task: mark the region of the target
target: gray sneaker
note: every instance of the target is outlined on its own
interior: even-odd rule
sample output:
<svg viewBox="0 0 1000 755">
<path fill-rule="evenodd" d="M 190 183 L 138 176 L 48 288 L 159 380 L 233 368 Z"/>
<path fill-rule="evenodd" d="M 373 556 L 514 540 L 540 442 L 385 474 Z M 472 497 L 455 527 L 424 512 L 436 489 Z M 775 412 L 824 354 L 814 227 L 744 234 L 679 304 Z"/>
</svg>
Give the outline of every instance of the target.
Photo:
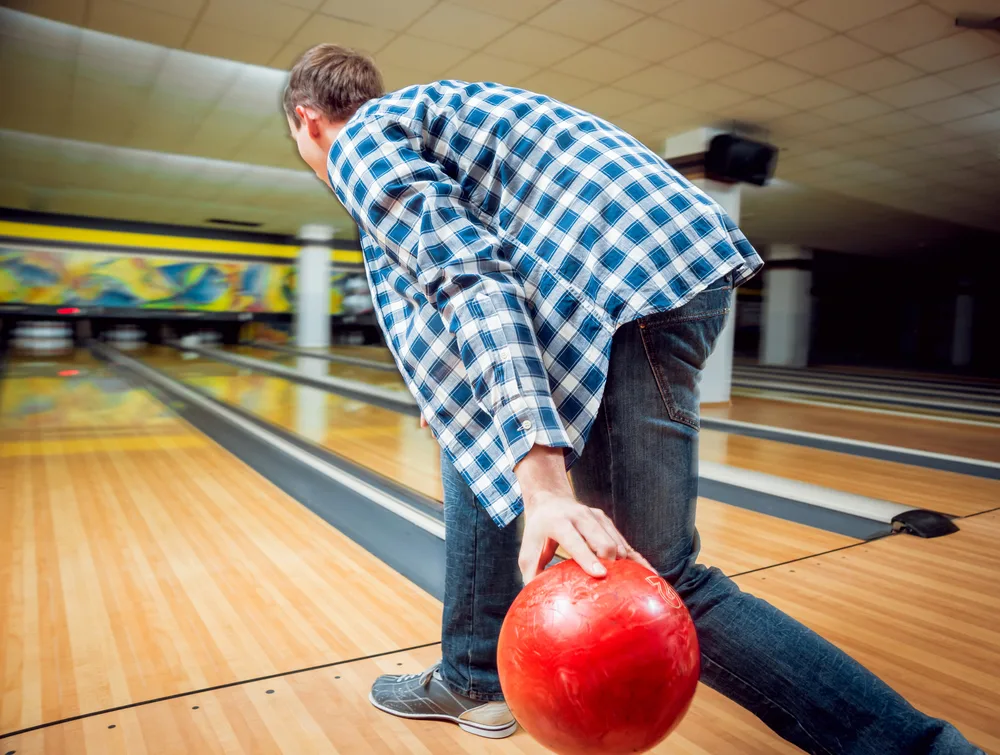
<svg viewBox="0 0 1000 755">
<path fill-rule="evenodd" d="M 480 702 L 451 692 L 440 677 L 440 662 L 420 674 L 386 675 L 378 678 L 371 689 L 369 700 L 377 708 L 387 713 L 404 718 L 442 720 L 458 724 L 464 731 L 488 738 L 505 738 L 515 733 L 518 726 L 505 702 Z"/>
</svg>

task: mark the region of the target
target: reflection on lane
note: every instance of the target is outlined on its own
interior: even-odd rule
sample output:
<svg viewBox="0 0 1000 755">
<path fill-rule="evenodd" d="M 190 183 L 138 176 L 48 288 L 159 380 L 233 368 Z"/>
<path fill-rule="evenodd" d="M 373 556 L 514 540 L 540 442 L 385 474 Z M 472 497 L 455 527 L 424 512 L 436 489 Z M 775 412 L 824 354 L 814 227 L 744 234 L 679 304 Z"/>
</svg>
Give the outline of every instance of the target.
<svg viewBox="0 0 1000 755">
<path fill-rule="evenodd" d="M 175 379 L 204 391 L 216 399 L 240 408 L 284 429 L 295 433 L 341 456 L 438 501 L 442 498 L 438 446 L 429 431 L 420 428 L 418 419 L 291 381 L 196 355 L 165 348 L 149 348 L 132 355 Z M 324 360 L 306 358 L 297 368 L 309 375 L 328 368 Z"/>
</svg>

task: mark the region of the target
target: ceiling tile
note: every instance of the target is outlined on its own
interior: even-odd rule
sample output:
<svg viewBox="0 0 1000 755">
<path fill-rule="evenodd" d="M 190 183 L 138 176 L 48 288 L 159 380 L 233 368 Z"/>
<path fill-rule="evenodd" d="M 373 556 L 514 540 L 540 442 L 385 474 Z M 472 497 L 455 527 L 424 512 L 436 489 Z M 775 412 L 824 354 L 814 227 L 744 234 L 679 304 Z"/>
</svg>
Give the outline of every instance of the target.
<svg viewBox="0 0 1000 755">
<path fill-rule="evenodd" d="M 879 0 L 875 3 L 871 0 L 806 0 L 794 7 L 794 12 L 838 31 L 846 31 L 870 22 L 912 5 L 914 0 Z"/>
<path fill-rule="evenodd" d="M 694 76 L 670 70 L 660 66 L 653 66 L 616 82 L 616 87 L 634 93 L 656 98 L 664 98 L 693 87 L 701 83 L 700 79 Z"/>
<path fill-rule="evenodd" d="M 957 120 L 980 114 L 990 110 L 994 107 L 983 100 L 970 95 L 963 94 L 957 96 L 929 103 L 912 108 L 905 111 L 932 123 L 939 124 Z"/>
<path fill-rule="evenodd" d="M 887 87 L 920 77 L 922 72 L 915 68 L 890 57 L 883 57 L 867 63 L 834 73 L 829 76 L 832 81 L 863 92 L 869 92 Z"/>
<path fill-rule="evenodd" d="M 460 62 L 446 73 L 446 78 L 455 78 L 470 81 L 490 81 L 510 85 L 515 85 L 522 80 L 538 72 L 538 68 L 517 62 L 482 53 L 478 53 Z"/>
<path fill-rule="evenodd" d="M 496 0 L 450 0 L 452 3 L 502 17 L 512 21 L 521 22 L 526 21 L 548 6 L 552 4 L 554 0 L 503 0 L 503 2 L 496 2 Z"/>
<path fill-rule="evenodd" d="M 291 5 L 295 7 L 310 11 L 317 11 L 323 4 L 325 0 L 277 0 L 281 3 L 287 5 Z"/>
<path fill-rule="evenodd" d="M 707 113 L 712 112 L 728 111 L 729 107 L 748 100 L 752 96 L 745 92 L 733 89 L 717 83 L 708 82 L 672 96 L 671 101 L 692 109 Z"/>
<path fill-rule="evenodd" d="M 626 114 L 627 118 L 648 124 L 657 129 L 663 129 L 679 124 L 692 123 L 696 124 L 702 121 L 703 116 L 699 112 L 665 101 L 657 101 Z"/>
<path fill-rule="evenodd" d="M 792 108 L 785 104 L 776 102 L 768 98 L 762 97 L 756 97 L 747 101 L 728 108 L 728 115 L 734 119 L 760 125 L 773 123 L 774 120 L 793 112 Z"/>
<path fill-rule="evenodd" d="M 999 47 L 985 37 L 965 32 L 960 32 L 954 36 L 928 43 L 919 47 L 899 53 L 898 58 L 927 72 L 937 72 L 974 62 L 997 54 Z"/>
<path fill-rule="evenodd" d="M 467 50 L 442 44 L 429 44 L 426 40 L 404 34 L 398 36 L 375 56 L 378 64 L 412 69 L 418 71 L 440 75 L 471 54 Z"/>
<path fill-rule="evenodd" d="M 855 91 L 823 79 L 813 79 L 771 94 L 771 99 L 802 109 L 813 108 L 853 96 Z"/>
<path fill-rule="evenodd" d="M 641 14 L 636 11 L 606 0 L 559 0 L 529 21 L 531 25 L 588 42 L 597 42 L 621 30 L 639 20 Z"/>
<path fill-rule="evenodd" d="M 604 84 L 611 83 L 648 66 L 646 62 L 622 54 L 614 51 L 592 46 L 553 66 L 554 70 Z"/>
<path fill-rule="evenodd" d="M 87 23 L 89 28 L 123 37 L 168 47 L 177 48 L 182 45 L 191 28 L 191 20 L 136 6 L 117 0 L 91 0 Z"/>
<path fill-rule="evenodd" d="M 428 83 L 438 78 L 438 77 L 432 74 L 423 72 L 418 72 L 409 67 L 385 66 L 380 64 L 379 67 L 387 91 L 395 91 L 409 86 Z"/>
<path fill-rule="evenodd" d="M 797 112 L 774 120 L 769 124 L 774 130 L 775 134 L 781 137 L 796 137 L 830 128 L 836 125 L 833 121 L 810 112 Z"/>
<path fill-rule="evenodd" d="M 767 16 L 777 12 L 779 8 L 764 0 L 739 0 L 735 3 L 731 0 L 682 0 L 658 13 L 661 18 L 701 32 L 712 37 L 719 37 L 752 24 Z"/>
<path fill-rule="evenodd" d="M 529 26 L 518 26 L 505 35 L 484 48 L 484 52 L 504 58 L 542 67 L 547 67 L 574 54 L 585 47 L 585 43 L 551 32 Z"/>
<path fill-rule="evenodd" d="M 185 49 L 200 54 L 259 65 L 267 65 L 281 47 L 281 41 L 244 33 L 201 21 L 188 39 Z"/>
<path fill-rule="evenodd" d="M 475 50 L 479 49 L 511 29 L 515 25 L 509 21 L 490 14 L 446 3 L 442 3 L 436 6 L 407 29 L 407 33 L 422 38 Z"/>
<path fill-rule="evenodd" d="M 890 141 L 896 144 L 907 147 L 915 147 L 934 142 L 946 141 L 950 139 L 946 135 L 939 127 L 933 126 L 927 126 L 925 127 L 885 137 Z"/>
<path fill-rule="evenodd" d="M 83 26 L 86 12 L 86 0 L 4 0 L 3 5 L 11 9 L 78 26 Z"/>
<path fill-rule="evenodd" d="M 652 14 L 657 13 L 680 1 L 678 0 L 616 0 L 618 3 L 634 9 L 643 13 Z"/>
<path fill-rule="evenodd" d="M 924 126 L 925 122 L 915 116 L 903 111 L 894 111 L 867 119 L 861 120 L 852 125 L 868 133 L 880 135 L 892 135 Z"/>
<path fill-rule="evenodd" d="M 832 36 L 832 32 L 828 29 L 805 19 L 789 11 L 779 11 L 727 35 L 725 39 L 735 45 L 769 57 L 776 57 L 800 48 L 813 45 L 824 38 Z"/>
<path fill-rule="evenodd" d="M 718 78 L 753 65 L 761 61 L 761 56 L 751 52 L 717 40 L 712 40 L 696 48 L 670 58 L 665 64 L 669 68 L 709 79 Z"/>
<path fill-rule="evenodd" d="M 401 2 L 393 0 L 327 0 L 320 8 L 321 13 L 342 19 L 371 25 L 383 29 L 402 31 L 436 4 L 436 0 L 408 0 Z"/>
<path fill-rule="evenodd" d="M 872 92 L 872 96 L 882 101 L 899 108 L 911 107 L 958 94 L 959 90 L 956 86 L 936 76 L 924 76 L 924 77 L 897 85 Z"/>
<path fill-rule="evenodd" d="M 801 71 L 773 61 L 765 61 L 728 77 L 727 84 L 739 89 L 758 95 L 767 94 L 787 88 L 808 79 L 809 75 Z"/>
<path fill-rule="evenodd" d="M 783 56 L 781 61 L 818 75 L 828 75 L 838 71 L 865 63 L 879 57 L 878 52 L 843 35 L 838 35 Z"/>
<path fill-rule="evenodd" d="M 895 149 L 895 145 L 883 139 L 870 139 L 853 142 L 849 142 L 841 145 L 837 149 L 847 154 L 857 157 L 874 157 Z"/>
<path fill-rule="evenodd" d="M 810 143 L 826 147 L 834 147 L 852 141 L 864 139 L 866 135 L 849 126 L 840 125 L 823 131 L 808 135 L 805 139 Z"/>
<path fill-rule="evenodd" d="M 990 58 L 941 72 L 940 77 L 958 86 L 963 90 L 968 91 L 985 87 L 1000 81 L 1000 54 Z"/>
<path fill-rule="evenodd" d="M 982 89 L 975 91 L 976 96 L 994 105 L 994 107 L 1000 108 L 1000 84 L 984 89 Z"/>
<path fill-rule="evenodd" d="M 955 31 L 954 18 L 930 6 L 923 4 L 917 4 L 893 14 L 882 18 L 850 31 L 850 36 L 874 48 L 886 53 L 894 53 L 915 47 L 933 40 L 952 35 Z"/>
<path fill-rule="evenodd" d="M 815 109 L 815 113 L 841 123 L 850 123 L 884 114 L 892 110 L 889 106 L 867 95 L 860 95 L 826 105 Z"/>
<path fill-rule="evenodd" d="M 699 45 L 705 40 L 704 36 L 697 32 L 654 18 L 646 18 L 602 41 L 601 46 L 644 59 L 650 62 L 660 62 Z"/>
<path fill-rule="evenodd" d="M 611 87 L 603 87 L 573 100 L 572 104 L 576 107 L 607 119 L 616 119 L 624 113 L 634 110 L 649 103 L 649 98 Z"/>
<path fill-rule="evenodd" d="M 977 14 L 985 15 L 996 11 L 996 0 L 927 0 L 927 2 L 952 15 L 960 13 Z"/>
<path fill-rule="evenodd" d="M 577 98 L 598 87 L 595 83 L 581 78 L 554 71 L 544 71 L 528 78 L 522 82 L 521 86 L 525 89 L 543 94 L 567 102 Z"/>
<path fill-rule="evenodd" d="M 392 32 L 365 25 L 321 15 L 314 15 L 269 64 L 281 68 L 288 68 L 308 49 L 317 44 L 328 42 L 343 44 L 370 53 L 374 53 L 383 48 L 394 36 Z"/>
<path fill-rule="evenodd" d="M 284 43 L 299 29 L 310 15 L 307 11 L 279 4 L 271 0 L 209 0 L 205 10 L 200 19 L 200 23 L 260 37 L 279 40 Z"/>
</svg>

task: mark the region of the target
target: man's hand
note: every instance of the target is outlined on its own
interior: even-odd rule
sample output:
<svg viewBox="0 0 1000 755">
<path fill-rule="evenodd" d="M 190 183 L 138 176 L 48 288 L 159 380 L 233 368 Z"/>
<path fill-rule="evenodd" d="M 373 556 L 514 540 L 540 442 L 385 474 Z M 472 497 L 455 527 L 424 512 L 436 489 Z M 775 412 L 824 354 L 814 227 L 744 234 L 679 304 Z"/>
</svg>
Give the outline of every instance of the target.
<svg viewBox="0 0 1000 755">
<path fill-rule="evenodd" d="M 516 471 L 525 503 L 523 535 L 519 558 L 519 565 L 525 585 L 550 561 L 559 545 L 589 574 L 595 577 L 603 577 L 607 571 L 598 559 L 630 558 L 653 570 L 646 560 L 631 548 L 606 514 L 600 509 L 588 507 L 575 499 L 568 483 L 561 449 L 535 446 L 517 467 Z"/>
</svg>

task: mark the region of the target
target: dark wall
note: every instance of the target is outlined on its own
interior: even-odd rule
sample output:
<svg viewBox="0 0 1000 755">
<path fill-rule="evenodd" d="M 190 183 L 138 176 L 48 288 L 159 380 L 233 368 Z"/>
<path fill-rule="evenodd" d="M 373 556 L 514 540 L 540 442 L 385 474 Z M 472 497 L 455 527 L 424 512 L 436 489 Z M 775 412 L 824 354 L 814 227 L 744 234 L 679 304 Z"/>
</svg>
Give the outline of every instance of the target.
<svg viewBox="0 0 1000 755">
<path fill-rule="evenodd" d="M 974 296 L 972 364 L 957 371 L 1000 377 L 1000 363 L 996 347 L 1000 318 L 997 303 L 997 279 L 1000 267 L 989 255 L 955 252 L 920 257 L 878 258 L 828 253 L 816 253 L 813 270 L 814 316 L 810 363 L 832 363 L 955 371 L 951 364 L 956 297 L 963 292 Z"/>
</svg>

